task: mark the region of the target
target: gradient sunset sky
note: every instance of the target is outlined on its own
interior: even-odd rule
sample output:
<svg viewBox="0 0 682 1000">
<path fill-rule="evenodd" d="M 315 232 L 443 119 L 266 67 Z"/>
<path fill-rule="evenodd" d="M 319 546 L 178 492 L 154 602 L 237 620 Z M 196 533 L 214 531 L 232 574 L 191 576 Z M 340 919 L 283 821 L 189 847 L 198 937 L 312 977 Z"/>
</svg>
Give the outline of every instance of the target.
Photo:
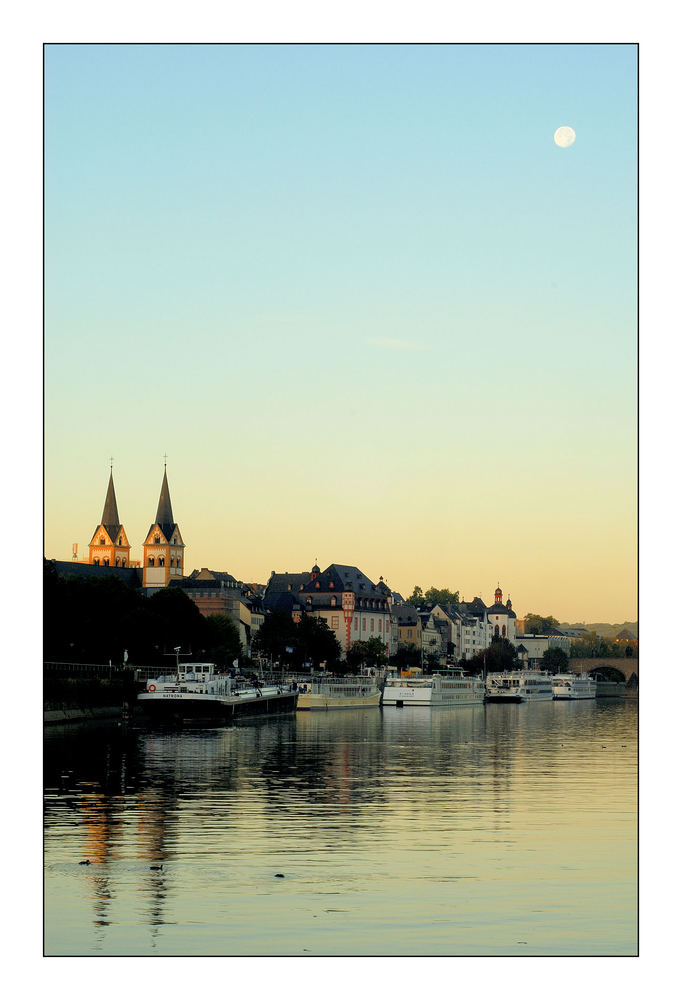
<svg viewBox="0 0 682 1000">
<path fill-rule="evenodd" d="M 45 555 L 67 560 L 76 541 L 82 559 L 103 509 L 112 455 L 118 509 L 136 560 L 155 515 L 166 456 L 173 511 L 185 540 L 185 572 L 205 566 L 264 584 L 272 570 L 293 572 L 335 562 L 354 564 L 407 596 L 415 585 L 448 587 L 491 604 L 498 581 L 519 615 L 534 611 L 572 622 L 636 619 L 637 51 L 634 45 L 69 46 L 52 44 L 45 53 Z M 575 145 L 561 150 L 552 139 L 561 124 L 575 128 Z"/>
</svg>

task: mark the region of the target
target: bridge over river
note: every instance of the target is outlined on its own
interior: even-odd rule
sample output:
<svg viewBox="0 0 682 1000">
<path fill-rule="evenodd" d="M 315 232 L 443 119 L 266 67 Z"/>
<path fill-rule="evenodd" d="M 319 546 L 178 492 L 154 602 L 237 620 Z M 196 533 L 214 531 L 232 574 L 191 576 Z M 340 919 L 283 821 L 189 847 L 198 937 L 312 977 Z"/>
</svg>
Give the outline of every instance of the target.
<svg viewBox="0 0 682 1000">
<path fill-rule="evenodd" d="M 638 658 L 625 658 L 571 658 L 569 661 L 569 668 L 571 672 L 585 672 L 589 673 L 595 670 L 608 668 L 618 670 L 623 676 L 627 684 L 634 675 L 638 684 L 639 679 L 639 663 Z"/>
</svg>

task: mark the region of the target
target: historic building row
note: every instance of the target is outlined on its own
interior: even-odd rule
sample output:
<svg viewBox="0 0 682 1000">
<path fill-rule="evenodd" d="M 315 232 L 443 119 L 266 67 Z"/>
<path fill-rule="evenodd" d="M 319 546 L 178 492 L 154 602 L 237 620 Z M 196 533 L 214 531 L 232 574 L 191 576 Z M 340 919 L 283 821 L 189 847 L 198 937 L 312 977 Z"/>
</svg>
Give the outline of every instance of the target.
<svg viewBox="0 0 682 1000">
<path fill-rule="evenodd" d="M 77 564 L 80 572 L 97 572 L 96 567 L 105 567 L 122 576 L 134 571 L 137 583 L 147 594 L 167 586 L 180 588 L 193 600 L 203 615 L 226 614 L 237 624 L 245 650 L 250 653 L 251 642 L 267 614 L 283 610 L 299 621 L 304 614 L 323 619 L 338 639 L 344 657 L 354 642 L 378 638 L 389 657 L 401 647 L 416 646 L 423 662 L 443 664 L 470 659 L 489 646 L 494 637 L 506 638 L 518 645 L 515 614 L 510 599 L 504 604 L 499 584 L 490 607 L 479 598 L 453 605 L 414 607 L 405 603 L 400 595 L 391 591 L 382 576 L 376 584 L 356 566 L 332 562 L 324 571 L 316 563 L 309 572 L 279 573 L 273 571 L 265 587 L 243 584 L 227 572 L 203 569 L 184 576 L 184 540 L 173 514 L 165 463 L 156 515 L 142 543 L 142 563 L 131 559 L 131 545 L 119 515 L 111 468 L 102 516 L 89 543 L 87 564 Z"/>
</svg>

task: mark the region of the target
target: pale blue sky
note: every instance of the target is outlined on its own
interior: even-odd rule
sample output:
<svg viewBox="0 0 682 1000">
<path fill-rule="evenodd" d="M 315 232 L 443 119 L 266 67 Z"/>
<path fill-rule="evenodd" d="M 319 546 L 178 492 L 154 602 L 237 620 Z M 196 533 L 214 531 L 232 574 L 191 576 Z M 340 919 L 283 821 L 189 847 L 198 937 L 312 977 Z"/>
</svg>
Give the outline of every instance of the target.
<svg viewBox="0 0 682 1000">
<path fill-rule="evenodd" d="M 301 570 L 314 560 L 352 562 L 401 590 L 435 584 L 491 596 L 499 578 L 518 610 L 622 620 L 635 614 L 636 306 L 636 50 L 634 46 L 47 46 L 45 64 L 45 205 L 46 555 L 68 559 L 74 540 L 85 550 L 103 504 L 112 453 L 120 514 L 136 553 L 156 509 L 165 451 L 174 510 L 187 544 L 186 569 L 205 565 L 264 582 L 271 569 Z M 564 123 L 577 131 L 575 146 L 559 150 L 551 136 Z"/>
</svg>

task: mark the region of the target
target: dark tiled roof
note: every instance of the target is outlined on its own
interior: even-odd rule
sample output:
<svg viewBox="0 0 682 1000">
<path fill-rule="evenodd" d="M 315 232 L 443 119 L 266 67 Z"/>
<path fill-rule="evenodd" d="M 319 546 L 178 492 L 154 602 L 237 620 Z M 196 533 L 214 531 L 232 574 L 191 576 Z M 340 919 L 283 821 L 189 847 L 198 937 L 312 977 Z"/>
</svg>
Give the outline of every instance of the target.
<svg viewBox="0 0 682 1000">
<path fill-rule="evenodd" d="M 369 594 L 378 592 L 378 589 L 367 576 L 356 567 L 342 564 L 332 564 L 314 580 L 309 579 L 304 589 L 305 594 L 321 591 L 330 592 L 341 592 L 345 590 L 351 590 L 357 594 Z"/>
<path fill-rule="evenodd" d="M 221 571 L 211 571 L 203 567 L 200 571 L 194 570 L 189 575 L 188 579 L 202 583 L 220 582 L 233 584 L 239 582 L 231 574 Z"/>
<path fill-rule="evenodd" d="M 284 610 L 292 610 L 298 603 L 297 596 L 300 592 L 302 587 L 310 581 L 310 572 L 300 573 L 276 573 L 273 570 L 262 597 L 264 607 L 269 611 Z M 291 601 L 281 601 L 280 597 L 291 597 Z"/>
<path fill-rule="evenodd" d="M 75 561 L 63 561 L 55 560 L 54 563 L 57 574 L 62 577 L 69 576 L 87 577 L 104 579 L 113 577 L 117 577 L 135 587 L 140 587 L 142 582 L 142 569 L 138 567 L 122 567 L 97 565 Z"/>
<path fill-rule="evenodd" d="M 480 597 L 476 597 L 470 602 L 461 602 L 460 607 L 464 604 L 465 613 L 479 615 L 487 611 L 486 606 Z"/>
<path fill-rule="evenodd" d="M 515 618 L 517 617 L 514 611 L 508 608 L 502 603 L 497 603 L 490 606 L 487 610 L 488 614 L 496 614 L 498 615 L 503 614 L 511 618 Z"/>
<path fill-rule="evenodd" d="M 401 605 L 393 609 L 393 614 L 397 621 L 399 626 L 402 627 L 409 625 L 417 626 L 418 616 L 416 608 L 410 605 Z"/>
<path fill-rule="evenodd" d="M 273 592 L 268 595 L 267 593 L 263 600 L 263 605 L 266 612 L 285 612 L 290 613 L 301 606 L 296 593 L 284 591 L 286 592 Z"/>
</svg>

